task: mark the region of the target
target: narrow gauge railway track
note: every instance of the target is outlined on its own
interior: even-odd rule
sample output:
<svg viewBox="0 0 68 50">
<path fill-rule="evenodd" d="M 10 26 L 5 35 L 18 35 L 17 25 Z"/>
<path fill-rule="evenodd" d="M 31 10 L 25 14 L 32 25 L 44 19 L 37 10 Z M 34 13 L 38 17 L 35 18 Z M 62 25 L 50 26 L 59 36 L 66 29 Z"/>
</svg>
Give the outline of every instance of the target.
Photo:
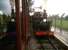
<svg viewBox="0 0 68 50">
<path fill-rule="evenodd" d="M 35 38 L 31 38 L 31 39 L 28 46 L 29 46 L 29 50 L 64 50 L 64 48 L 62 48 L 59 44 L 59 42 L 54 39 L 49 38 L 45 40 L 41 40 L 41 44 L 40 42 L 39 44 Z"/>
</svg>

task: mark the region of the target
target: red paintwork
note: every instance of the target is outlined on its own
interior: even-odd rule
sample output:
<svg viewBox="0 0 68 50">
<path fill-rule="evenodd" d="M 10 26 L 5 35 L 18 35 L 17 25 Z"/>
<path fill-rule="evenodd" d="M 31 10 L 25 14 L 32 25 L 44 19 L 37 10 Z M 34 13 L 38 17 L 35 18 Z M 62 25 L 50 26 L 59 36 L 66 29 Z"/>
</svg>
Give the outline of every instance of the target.
<svg viewBox="0 0 68 50">
<path fill-rule="evenodd" d="M 40 36 L 47 35 L 49 33 L 47 32 L 40 31 L 35 33 L 37 34 L 35 35 Z"/>
<path fill-rule="evenodd" d="M 48 31 L 44 32 L 42 31 L 38 31 L 40 32 L 36 32 L 35 35 L 40 36 L 45 36 L 43 35 L 48 36 L 53 36 L 53 33 Z"/>
</svg>

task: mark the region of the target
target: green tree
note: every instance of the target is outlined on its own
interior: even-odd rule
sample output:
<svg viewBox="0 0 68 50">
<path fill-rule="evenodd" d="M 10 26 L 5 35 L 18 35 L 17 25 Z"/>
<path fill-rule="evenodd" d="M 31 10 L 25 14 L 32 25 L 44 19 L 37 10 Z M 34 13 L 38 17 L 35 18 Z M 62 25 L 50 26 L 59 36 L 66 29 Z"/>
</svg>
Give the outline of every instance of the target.
<svg viewBox="0 0 68 50">
<path fill-rule="evenodd" d="M 65 18 L 65 20 L 68 20 L 68 15 L 66 15 Z"/>
<path fill-rule="evenodd" d="M 4 14 L 0 16 L 0 32 L 3 32 L 4 30 L 5 27 L 6 29 L 8 21 L 10 20 L 10 16 L 8 16 L 5 14 Z"/>
</svg>

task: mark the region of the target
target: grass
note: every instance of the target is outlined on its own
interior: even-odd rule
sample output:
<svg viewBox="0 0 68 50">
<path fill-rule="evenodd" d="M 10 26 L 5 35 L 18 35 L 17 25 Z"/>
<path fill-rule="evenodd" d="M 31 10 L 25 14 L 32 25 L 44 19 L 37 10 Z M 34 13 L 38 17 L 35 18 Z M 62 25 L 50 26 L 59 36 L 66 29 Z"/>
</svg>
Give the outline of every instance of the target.
<svg viewBox="0 0 68 50">
<path fill-rule="evenodd" d="M 68 30 L 68 20 L 62 20 L 62 22 L 61 24 L 61 20 L 56 20 L 56 22 L 54 20 L 52 24 L 54 27 L 56 23 L 56 26 L 56 27 L 61 28 L 65 30 Z"/>
</svg>

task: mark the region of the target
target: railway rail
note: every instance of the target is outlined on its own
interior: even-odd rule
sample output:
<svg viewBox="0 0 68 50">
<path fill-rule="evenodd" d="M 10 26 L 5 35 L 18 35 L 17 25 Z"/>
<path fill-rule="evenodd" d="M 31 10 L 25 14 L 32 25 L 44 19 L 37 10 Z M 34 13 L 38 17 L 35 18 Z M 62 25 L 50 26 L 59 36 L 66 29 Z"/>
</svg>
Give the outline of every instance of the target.
<svg viewBox="0 0 68 50">
<path fill-rule="evenodd" d="M 64 50 L 66 49 L 62 47 L 62 44 L 61 46 L 59 41 L 56 41 L 56 38 L 49 38 L 45 40 L 41 40 L 41 43 L 37 43 L 39 42 L 33 37 L 32 37 L 29 43 L 29 50 Z"/>
<path fill-rule="evenodd" d="M 44 40 L 38 41 L 37 39 L 35 39 L 35 37 L 33 37 L 32 34 L 31 37 L 30 36 L 28 41 L 30 42 L 28 43 L 29 50 L 68 50 L 68 49 L 65 48 L 65 46 L 58 39 L 56 39 L 56 37 L 53 37 L 53 38 L 50 37 L 50 38 L 48 38 Z M 14 44 L 14 42 L 12 42 L 13 44 L 9 44 L 7 45 L 7 42 L 10 42 L 4 39 L 0 40 L 0 46 L 2 46 L 0 47 L 2 50 L 5 49 L 4 47 L 7 47 L 6 49 L 8 48 L 8 49 L 14 49 L 15 50 L 14 48 L 15 48 L 14 46 L 17 44 Z M 5 44 L 6 44 L 6 45 Z M 5 46 L 4 45 L 5 45 Z M 4 47 L 3 46 L 4 46 Z M 2 48 L 3 47 L 3 48 Z M 13 47 L 13 48 L 12 48 Z"/>
</svg>

